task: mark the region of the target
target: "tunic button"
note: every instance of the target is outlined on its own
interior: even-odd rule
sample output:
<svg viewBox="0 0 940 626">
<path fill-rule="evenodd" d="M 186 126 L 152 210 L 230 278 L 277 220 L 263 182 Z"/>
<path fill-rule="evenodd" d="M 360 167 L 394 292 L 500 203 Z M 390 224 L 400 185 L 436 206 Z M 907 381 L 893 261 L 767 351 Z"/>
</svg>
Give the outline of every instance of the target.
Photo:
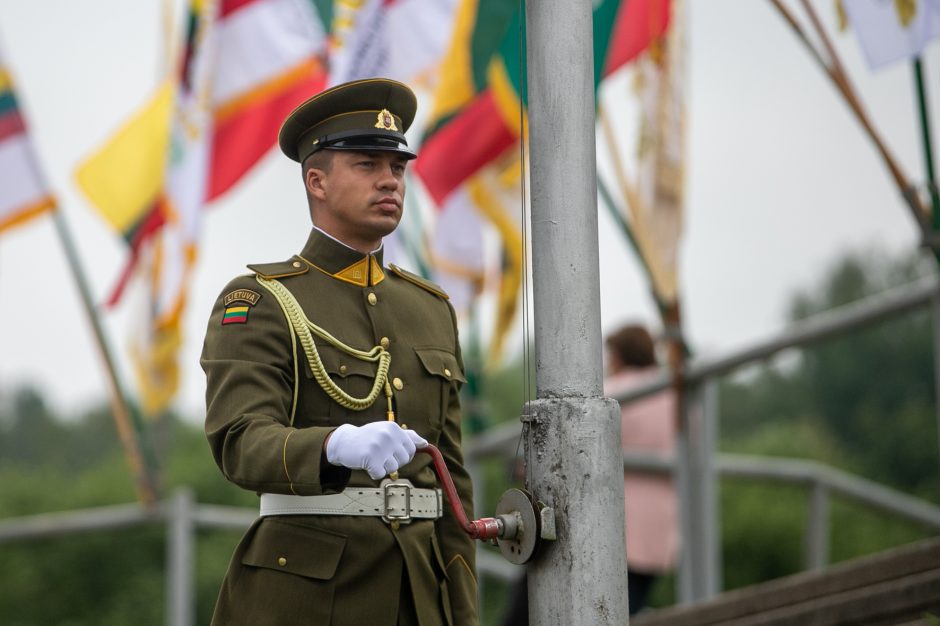
<svg viewBox="0 0 940 626">
<path fill-rule="evenodd" d="M 278 565 L 284 567 L 282 566 L 286 566 L 287 562 L 287 559 L 282 556 L 278 558 Z"/>
<path fill-rule="evenodd" d="M 339 369 L 340 373 L 342 374 L 346 374 L 348 369 L 346 365 L 341 365 Z"/>
<path fill-rule="evenodd" d="M 396 377 L 395 377 L 392 382 L 393 385 L 396 390 L 402 390 L 404 386 L 403 382 L 400 378 Z"/>
<path fill-rule="evenodd" d="M 450 377 L 451 375 L 451 371 L 447 368 L 446 367 L 443 371 L 446 377 Z"/>
<path fill-rule="evenodd" d="M 302 265 L 303 264 L 299 261 L 295 261 L 291 264 L 296 268 L 300 268 Z"/>
<path fill-rule="evenodd" d="M 377 298 L 375 294 L 373 293 L 369 293 L 367 297 L 369 304 L 374 306 L 377 302 Z"/>
<path fill-rule="evenodd" d="M 383 336 L 380 340 L 380 344 L 382 348 L 387 349 L 389 348 L 390 342 L 388 338 Z"/>
</svg>

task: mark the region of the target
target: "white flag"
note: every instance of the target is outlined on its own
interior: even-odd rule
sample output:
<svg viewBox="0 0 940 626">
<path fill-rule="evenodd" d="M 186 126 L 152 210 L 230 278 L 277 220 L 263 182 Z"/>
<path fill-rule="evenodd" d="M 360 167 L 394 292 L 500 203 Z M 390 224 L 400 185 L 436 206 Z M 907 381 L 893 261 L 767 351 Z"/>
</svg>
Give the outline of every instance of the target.
<svg viewBox="0 0 940 626">
<path fill-rule="evenodd" d="M 858 38 L 870 68 L 874 70 L 894 62 L 918 57 L 930 41 L 940 35 L 940 0 L 843 0 L 843 5 L 850 23 Z"/>
</svg>

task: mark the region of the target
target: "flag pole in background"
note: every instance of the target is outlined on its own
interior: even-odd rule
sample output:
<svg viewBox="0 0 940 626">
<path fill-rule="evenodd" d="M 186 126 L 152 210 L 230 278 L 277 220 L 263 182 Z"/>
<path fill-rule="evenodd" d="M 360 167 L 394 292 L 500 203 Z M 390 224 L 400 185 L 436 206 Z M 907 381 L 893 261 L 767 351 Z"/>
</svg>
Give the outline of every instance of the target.
<svg viewBox="0 0 940 626">
<path fill-rule="evenodd" d="M 907 204 L 916 223 L 925 237 L 929 236 L 930 228 L 928 221 L 928 213 L 914 187 L 908 182 L 908 178 L 867 116 L 830 40 L 817 15 L 810 4 L 804 0 L 803 5 L 829 57 L 828 63 L 821 53 L 810 41 L 797 20 L 780 0 L 769 0 L 806 47 L 839 91 L 879 153 Z M 846 7 L 851 15 L 854 5 L 847 2 Z"/>
<path fill-rule="evenodd" d="M 597 176 L 597 182 L 599 195 L 608 212 L 617 224 L 634 253 L 636 258 L 646 275 L 649 276 L 651 271 L 646 260 L 643 256 L 633 233 L 620 210 L 617 206 L 609 189 L 600 176 Z M 665 313 L 665 305 L 651 285 L 650 292 L 662 317 Z"/>
<path fill-rule="evenodd" d="M 940 233 L 940 194 L 937 184 L 933 159 L 930 122 L 927 106 L 927 99 L 921 58 L 919 56 L 911 63 L 914 75 L 922 137 L 925 166 L 928 189 L 931 201 L 932 217 L 932 235 L 928 241 L 936 259 L 940 262 L 940 246 L 938 246 L 938 233 Z"/>
<path fill-rule="evenodd" d="M 598 174 L 598 187 L 599 193 L 610 213 L 617 223 L 634 252 L 650 282 L 652 296 L 665 326 L 667 305 L 656 289 L 656 285 L 653 279 L 653 272 L 649 262 L 636 235 L 615 203 L 609 191 Z M 629 182 L 617 147 L 618 143 L 614 135 L 604 105 L 598 104 L 598 117 L 614 170 L 616 179 L 622 195 L 628 206 L 634 209 L 635 217 L 642 213 L 639 209 L 640 201 L 636 188 Z"/>
<path fill-rule="evenodd" d="M 38 164 L 34 150 L 27 136 L 26 125 L 17 105 L 11 74 L 5 68 L 2 55 L 0 55 L 0 183 L 0 230 L 23 222 L 32 217 L 51 211 L 56 230 L 94 335 L 94 340 L 105 369 L 114 420 L 125 457 L 134 477 L 138 500 L 145 506 L 152 506 L 158 497 L 158 484 L 155 461 L 136 415 L 129 406 L 117 374 L 112 353 L 107 342 L 79 255 L 62 211 L 58 207 Z"/>
<path fill-rule="evenodd" d="M 928 207 L 916 187 L 907 183 L 900 169 L 866 117 L 843 68 L 817 16 L 807 0 L 802 2 L 830 58 L 828 65 L 801 31 L 800 27 L 779 0 L 771 0 L 835 83 L 877 147 L 909 206 L 921 233 L 921 244 L 930 248 L 936 260 L 940 263 L 940 201 L 933 163 L 931 138 L 921 57 L 926 44 L 940 36 L 940 4 L 933 2 L 879 2 L 875 0 L 837 0 L 836 7 L 840 30 L 844 30 L 851 23 L 870 69 L 876 70 L 886 65 L 906 59 L 912 61 L 921 127 L 927 184 L 930 202 Z M 933 302 L 935 393 L 937 397 L 937 417 L 940 424 L 940 295 L 935 295 Z"/>
<path fill-rule="evenodd" d="M 919 56 L 914 59 L 912 66 L 914 75 L 921 126 L 927 183 L 931 201 L 932 217 L 931 223 L 932 231 L 925 241 L 936 260 L 940 263 L 940 194 L 938 190 L 933 160 L 931 135 L 925 83 L 923 76 L 922 60 Z M 940 296 L 934 295 L 932 306 L 933 339 L 934 345 L 934 373 L 936 405 L 935 409 L 938 422 L 938 436 L 940 436 Z"/>
<path fill-rule="evenodd" d="M 57 209 L 52 212 L 56 230 L 66 255 L 68 264 L 90 323 L 101 360 L 104 367 L 109 388 L 109 396 L 115 424 L 127 462 L 134 475 L 138 500 L 144 506 L 151 507 L 155 504 L 159 495 L 159 486 L 155 455 L 145 434 L 139 415 L 129 404 L 116 370 L 113 356 L 100 321 L 77 250 L 62 212 Z"/>
<path fill-rule="evenodd" d="M 808 0 L 801 0 L 804 7 L 830 59 L 829 71 L 852 110 L 876 146 L 903 195 L 907 201 L 916 221 L 922 228 L 926 226 L 927 211 L 916 192 L 916 188 L 910 184 L 907 177 L 870 120 L 863 107 L 862 103 L 851 82 L 831 41 L 816 12 Z"/>
</svg>

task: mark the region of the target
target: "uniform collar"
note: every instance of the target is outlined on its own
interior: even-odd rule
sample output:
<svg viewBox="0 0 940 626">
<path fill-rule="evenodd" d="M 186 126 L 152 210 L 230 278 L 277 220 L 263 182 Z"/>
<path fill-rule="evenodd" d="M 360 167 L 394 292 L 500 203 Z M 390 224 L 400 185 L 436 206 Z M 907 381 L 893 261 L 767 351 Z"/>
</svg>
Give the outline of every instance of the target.
<svg viewBox="0 0 940 626">
<path fill-rule="evenodd" d="M 386 277 L 382 269 L 383 251 L 382 247 L 370 254 L 364 254 L 344 244 L 321 230 L 313 228 L 300 257 L 314 268 L 339 280 L 363 287 L 380 283 Z"/>
</svg>

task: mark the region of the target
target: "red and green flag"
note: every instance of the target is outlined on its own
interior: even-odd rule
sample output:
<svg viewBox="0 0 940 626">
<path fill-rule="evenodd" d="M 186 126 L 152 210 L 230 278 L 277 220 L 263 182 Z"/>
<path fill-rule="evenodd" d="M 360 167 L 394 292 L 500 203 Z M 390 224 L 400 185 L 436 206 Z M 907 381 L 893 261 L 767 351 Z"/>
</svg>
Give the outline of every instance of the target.
<svg viewBox="0 0 940 626">
<path fill-rule="evenodd" d="M 481 168 L 514 147 L 523 134 L 525 98 L 523 53 L 525 49 L 523 16 L 517 2 L 504 0 L 463 0 L 450 51 L 441 68 L 442 79 L 436 94 L 431 126 L 414 167 L 438 206 L 460 185 Z M 599 86 L 602 80 L 635 58 L 666 32 L 670 16 L 668 0 L 603 0 L 594 9 L 595 84 Z"/>
<path fill-rule="evenodd" d="M 524 16 L 515 0 L 461 0 L 449 50 L 442 63 L 429 126 L 415 164 L 415 171 L 439 210 L 438 229 L 429 242 L 431 263 L 436 269 L 435 278 L 452 291 L 478 295 L 488 290 L 495 293 L 495 319 L 489 354 L 498 354 L 515 315 L 524 262 L 521 253 L 521 216 L 509 208 L 518 205 L 519 186 L 525 173 L 521 171 L 520 142 L 527 132 L 524 59 L 525 49 Z M 669 0 L 603 0 L 594 7 L 595 85 L 631 61 L 665 33 L 669 23 Z M 484 256 L 485 237 L 479 232 L 484 222 L 497 231 L 501 249 L 489 268 Z M 473 297 L 461 299 L 469 304 Z"/>
</svg>

